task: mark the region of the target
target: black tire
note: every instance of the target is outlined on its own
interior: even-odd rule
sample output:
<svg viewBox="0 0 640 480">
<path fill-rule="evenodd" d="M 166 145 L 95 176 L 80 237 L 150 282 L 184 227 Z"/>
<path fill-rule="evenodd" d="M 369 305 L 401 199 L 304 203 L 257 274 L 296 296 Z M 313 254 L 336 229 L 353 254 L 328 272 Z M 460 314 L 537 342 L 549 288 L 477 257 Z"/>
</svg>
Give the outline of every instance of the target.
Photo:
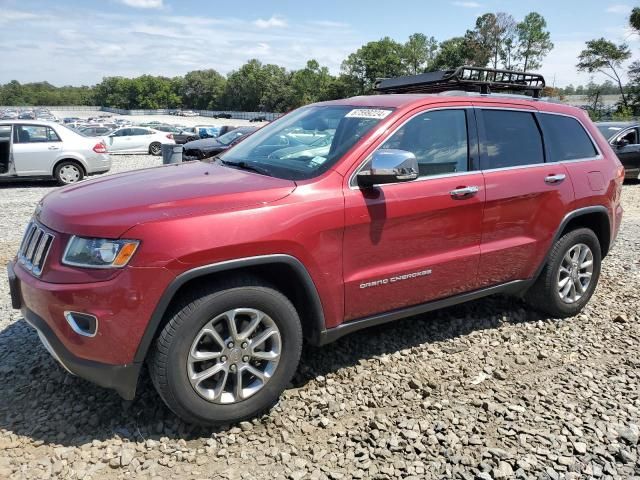
<svg viewBox="0 0 640 480">
<path fill-rule="evenodd" d="M 185 143 L 186 143 L 197 140 L 197 137 L 189 137 L 187 138 Z"/>
<path fill-rule="evenodd" d="M 585 228 L 581 228 L 569 232 L 562 236 L 552 247 L 547 263 L 535 283 L 525 295 L 526 302 L 534 308 L 557 318 L 569 317 L 578 314 L 585 306 L 593 294 L 597 285 L 601 269 L 601 247 L 598 238 L 592 230 Z M 579 244 L 583 244 L 589 247 L 593 256 L 593 269 L 590 282 L 581 297 L 573 303 L 567 303 L 563 301 L 558 290 L 558 277 L 563 258 L 568 253 L 570 249 Z"/>
<path fill-rule="evenodd" d="M 65 160 L 56 165 L 54 172 L 54 177 L 58 183 L 61 186 L 73 184 L 83 180 L 85 175 L 83 167 L 78 162 L 71 160 Z"/>
<path fill-rule="evenodd" d="M 201 425 L 212 425 L 231 424 L 260 415 L 272 407 L 290 382 L 298 366 L 302 345 L 302 329 L 296 309 L 286 297 L 260 280 L 252 277 L 241 277 L 230 281 L 214 284 L 188 291 L 181 297 L 168 322 L 157 338 L 148 359 L 150 375 L 156 389 L 169 408 L 178 416 L 189 423 Z M 281 341 L 280 359 L 272 375 L 262 388 L 248 398 L 229 404 L 212 403 L 199 395 L 189 381 L 187 369 L 187 361 L 190 349 L 198 333 L 204 325 L 222 313 L 236 308 L 254 308 L 266 313 L 275 323 L 279 330 Z"/>
<path fill-rule="evenodd" d="M 150 155 L 159 156 L 162 154 L 162 148 L 161 143 L 157 142 L 150 143 L 149 150 Z"/>
</svg>

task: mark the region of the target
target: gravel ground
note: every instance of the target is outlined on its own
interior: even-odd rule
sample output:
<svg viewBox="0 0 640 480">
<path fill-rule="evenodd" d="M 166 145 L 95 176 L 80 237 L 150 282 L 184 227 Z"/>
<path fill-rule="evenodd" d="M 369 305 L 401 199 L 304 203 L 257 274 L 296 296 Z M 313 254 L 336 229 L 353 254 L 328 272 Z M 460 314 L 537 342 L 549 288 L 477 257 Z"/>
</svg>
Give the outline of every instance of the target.
<svg viewBox="0 0 640 480">
<path fill-rule="evenodd" d="M 624 186 L 625 221 L 616 245 L 606 260 L 597 293 L 580 316 L 559 322 L 527 309 L 520 301 L 498 296 L 361 332 L 321 349 L 307 347 L 294 382 L 268 416 L 236 426 L 212 430 L 191 427 L 177 420 L 163 405 L 145 375 L 134 402 L 124 402 L 116 394 L 69 375 L 46 353 L 35 333 L 10 306 L 6 282 L 0 279 L 0 478 L 189 478 L 288 478 L 292 479 L 411 478 L 507 479 L 512 478 L 567 479 L 640 479 L 639 447 L 640 423 L 640 298 L 637 288 L 640 277 L 640 184 Z M 37 201 L 52 185 L 31 183 L 2 187 L 0 227 L 0 264 L 4 265 L 17 249 L 22 230 Z M 115 157 L 115 171 L 158 164 L 159 159 L 146 156 Z"/>
</svg>

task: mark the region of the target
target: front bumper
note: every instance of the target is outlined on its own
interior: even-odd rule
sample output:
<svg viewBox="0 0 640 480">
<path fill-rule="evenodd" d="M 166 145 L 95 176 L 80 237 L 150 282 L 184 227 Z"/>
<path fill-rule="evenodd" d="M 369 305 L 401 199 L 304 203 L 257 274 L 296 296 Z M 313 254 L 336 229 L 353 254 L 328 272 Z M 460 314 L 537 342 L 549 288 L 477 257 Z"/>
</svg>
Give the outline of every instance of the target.
<svg viewBox="0 0 640 480">
<path fill-rule="evenodd" d="M 50 354 L 70 373 L 103 387 L 115 390 L 121 397 L 127 400 L 132 400 L 135 396 L 138 378 L 141 367 L 141 363 L 133 363 L 126 365 L 111 365 L 84 359 L 77 357 L 64 346 L 49 327 L 45 321 L 25 306 L 22 310 L 25 320 L 36 330 L 41 341 Z"/>
<path fill-rule="evenodd" d="M 134 358 L 153 311 L 163 290 L 172 278 L 165 269 L 126 267 L 117 277 L 106 281 L 82 284 L 59 284 L 44 282 L 32 276 L 19 265 L 11 263 L 7 267 L 13 308 L 21 310 L 26 321 L 37 330 L 42 342 L 50 353 L 70 372 L 104 387 L 115 389 L 125 399 L 133 398 L 142 361 L 136 362 Z M 77 333 L 67 321 L 63 313 L 67 310 L 90 314 L 100 319 L 100 326 L 95 337 L 83 336 Z"/>
</svg>

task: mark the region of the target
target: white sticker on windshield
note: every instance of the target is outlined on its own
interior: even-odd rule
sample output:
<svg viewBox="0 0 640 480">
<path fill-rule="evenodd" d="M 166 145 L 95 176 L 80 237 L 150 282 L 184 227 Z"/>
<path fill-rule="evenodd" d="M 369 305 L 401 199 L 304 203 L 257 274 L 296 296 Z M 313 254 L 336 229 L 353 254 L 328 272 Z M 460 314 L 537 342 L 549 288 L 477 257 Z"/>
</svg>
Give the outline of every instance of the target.
<svg viewBox="0 0 640 480">
<path fill-rule="evenodd" d="M 353 109 L 344 117 L 349 118 L 357 118 L 382 119 L 386 118 L 391 112 L 391 110 L 379 109 Z"/>
</svg>

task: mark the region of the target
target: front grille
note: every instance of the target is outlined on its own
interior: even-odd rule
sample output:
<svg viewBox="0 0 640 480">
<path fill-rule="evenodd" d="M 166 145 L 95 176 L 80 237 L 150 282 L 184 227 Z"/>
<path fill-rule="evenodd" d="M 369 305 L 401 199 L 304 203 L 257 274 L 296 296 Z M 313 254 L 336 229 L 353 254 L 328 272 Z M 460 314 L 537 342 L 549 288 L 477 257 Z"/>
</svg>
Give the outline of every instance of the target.
<svg viewBox="0 0 640 480">
<path fill-rule="evenodd" d="M 54 236 L 47 232 L 34 221 L 31 221 L 28 226 L 18 252 L 18 261 L 23 267 L 37 277 L 41 275 L 47 256 L 53 242 Z"/>
</svg>

